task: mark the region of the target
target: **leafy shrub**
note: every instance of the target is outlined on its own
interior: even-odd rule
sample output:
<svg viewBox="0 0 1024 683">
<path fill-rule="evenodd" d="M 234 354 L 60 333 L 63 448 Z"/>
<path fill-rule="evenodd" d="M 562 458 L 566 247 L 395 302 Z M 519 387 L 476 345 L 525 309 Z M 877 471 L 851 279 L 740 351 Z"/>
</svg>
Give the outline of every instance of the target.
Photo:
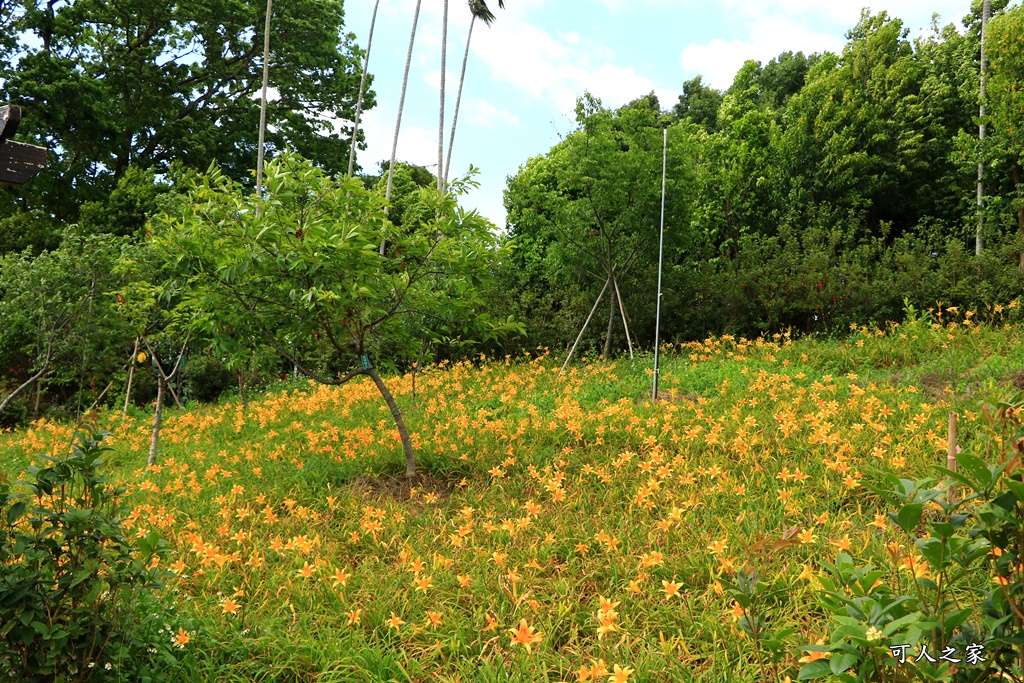
<svg viewBox="0 0 1024 683">
<path fill-rule="evenodd" d="M 157 594 L 167 573 L 158 564 L 169 551 L 166 543 L 154 531 L 130 544 L 122 520 L 127 508 L 120 502 L 124 487 L 111 488 L 98 471 L 104 449 L 99 444 L 108 433 L 88 429 L 76 435 L 71 454 L 60 458 L 39 455 L 49 466 L 28 468 L 33 481 L 25 482 L 33 495 L 13 492 L 8 484 L 0 486 L 0 648 L 0 671 L 20 681 L 149 681 L 170 680 L 166 673 L 176 667 L 166 610 Z"/>
<path fill-rule="evenodd" d="M 820 605 L 830 614 L 833 627 L 828 643 L 806 646 L 799 680 L 823 678 L 853 682 L 901 680 L 944 681 L 1021 680 L 1024 662 L 1024 481 L 1020 458 L 1024 453 L 1024 391 L 1009 400 L 983 405 L 985 455 L 964 452 L 958 456 L 958 472 L 939 467 L 940 473 L 960 485 L 960 491 L 931 479 L 913 481 L 889 476 L 891 491 L 880 491 L 899 511 L 888 514 L 906 541 L 886 546 L 895 572 L 869 565 L 856 566 L 849 554 L 840 553 L 835 564 L 822 563 L 829 574 L 821 579 Z"/>
</svg>

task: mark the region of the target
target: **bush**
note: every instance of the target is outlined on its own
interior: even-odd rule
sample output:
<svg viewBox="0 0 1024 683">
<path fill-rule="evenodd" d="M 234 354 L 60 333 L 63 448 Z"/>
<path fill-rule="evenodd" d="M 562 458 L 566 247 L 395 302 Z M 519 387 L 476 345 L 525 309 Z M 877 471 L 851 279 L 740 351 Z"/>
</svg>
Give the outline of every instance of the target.
<svg viewBox="0 0 1024 683">
<path fill-rule="evenodd" d="M 946 482 L 936 485 L 934 478 L 914 481 L 888 476 L 890 489 L 879 491 L 897 511 L 888 515 L 902 539 L 887 546 L 891 567 L 858 566 L 847 553 L 838 553 L 835 564 L 822 563 L 828 574 L 820 579 L 819 604 L 831 616 L 832 630 L 827 643 L 806 646 L 799 680 L 826 678 L 853 683 L 900 680 L 968 682 L 999 679 L 1021 680 L 1024 664 L 1024 482 L 1021 458 L 1024 453 L 1024 392 L 1009 400 L 981 405 L 985 426 L 982 454 L 966 450 L 958 456 L 958 472 L 937 468 Z"/>
<path fill-rule="evenodd" d="M 87 430 L 77 435 L 70 455 L 58 458 L 39 455 L 50 465 L 29 468 L 31 495 L 13 492 L 8 484 L 0 486 L 0 628 L 0 671 L 20 681 L 165 681 L 176 667 L 166 609 L 157 594 L 167 573 L 158 565 L 168 552 L 167 544 L 154 531 L 131 545 L 122 522 L 126 508 L 120 501 L 125 489 L 111 487 L 98 472 L 101 454 L 108 449 L 99 446 L 106 433 Z"/>
</svg>

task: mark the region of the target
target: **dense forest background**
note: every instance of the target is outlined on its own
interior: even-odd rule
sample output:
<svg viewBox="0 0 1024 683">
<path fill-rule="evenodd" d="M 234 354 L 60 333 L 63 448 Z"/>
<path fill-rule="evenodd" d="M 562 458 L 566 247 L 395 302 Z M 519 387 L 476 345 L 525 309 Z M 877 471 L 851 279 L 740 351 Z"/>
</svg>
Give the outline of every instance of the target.
<svg viewBox="0 0 1024 683">
<path fill-rule="evenodd" d="M 664 129 L 668 133 L 662 340 L 681 341 L 725 333 L 753 336 L 785 330 L 839 334 L 851 324 L 880 324 L 937 304 L 982 308 L 1012 301 L 1024 290 L 1024 7 L 994 0 L 987 35 L 986 98 L 980 93 L 982 1 L 977 0 L 961 25 L 934 26 L 931 34 L 913 40 L 898 18 L 865 12 L 841 54 L 784 53 L 765 64 L 748 61 L 725 92 L 708 87 L 699 77 L 685 83 L 679 102 L 663 104 L 651 93 L 615 110 L 586 94 L 577 103 L 577 128 L 545 154 L 527 160 L 505 190 L 508 224 L 482 287 L 482 307 L 498 318 L 522 321 L 525 335 L 470 339 L 437 332 L 424 336 L 420 350 L 383 341 L 372 350 L 399 370 L 416 361 L 569 346 L 612 274 L 619 291 L 605 296 L 581 345 L 586 352 L 612 354 L 653 345 Z M 218 2 L 47 3 L 0 0 L 0 100 L 25 108 L 17 138 L 49 147 L 47 170 L 23 187 L 0 190 L 0 399 L 46 368 L 0 415 L 3 424 L 86 407 L 105 389 L 123 382 L 144 337 L 169 366 L 185 347 L 187 361 L 176 381 L 182 400 L 206 400 L 280 377 L 295 369 L 271 345 L 256 345 L 229 363 L 222 343 L 186 332 L 171 315 L 182 298 L 168 265 L 151 248 L 155 215 L 181 212 L 194 198 L 186 188 L 215 164 L 228 179 L 251 191 L 258 132 L 262 3 Z M 345 173 L 364 52 L 345 31 L 341 0 L 307 0 L 283 4 L 272 49 L 279 98 L 269 104 L 268 155 L 294 150 L 330 174 Z M 387 218 L 396 229 L 412 234 L 428 225 L 432 209 L 423 192 L 436 182 L 427 169 L 398 163 Z M 152 372 L 137 372 L 133 402 L 151 402 L 158 384 Z M 359 176 L 368 193 L 383 198 L 388 164 L 379 173 Z M 307 359 L 328 372 L 340 361 L 310 348 Z M 977 198 L 979 161 L 984 169 L 982 201 Z M 365 93 L 364 110 L 376 103 L 372 87 Z M 632 336 L 627 342 L 619 298 Z"/>
</svg>

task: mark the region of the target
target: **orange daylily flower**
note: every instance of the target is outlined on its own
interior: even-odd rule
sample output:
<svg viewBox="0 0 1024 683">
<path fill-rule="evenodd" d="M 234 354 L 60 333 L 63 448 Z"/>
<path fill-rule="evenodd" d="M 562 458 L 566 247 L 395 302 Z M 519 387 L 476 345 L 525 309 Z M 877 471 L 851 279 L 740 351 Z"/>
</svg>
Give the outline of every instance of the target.
<svg viewBox="0 0 1024 683">
<path fill-rule="evenodd" d="M 186 631 L 179 626 L 178 633 L 172 638 L 174 646 L 180 648 L 184 648 L 190 641 L 190 637 Z"/>
<path fill-rule="evenodd" d="M 344 587 L 347 585 L 347 581 L 352 575 L 341 569 L 336 569 L 334 576 L 333 587 L 338 588 L 339 586 Z"/>
<path fill-rule="evenodd" d="M 528 625 L 526 619 L 521 618 L 518 628 L 509 629 L 509 632 L 513 634 L 512 641 L 513 644 L 520 644 L 524 646 L 528 653 L 532 652 L 532 645 L 541 642 L 543 639 L 541 632 L 534 632 L 534 629 Z"/>
<path fill-rule="evenodd" d="M 620 667 L 617 663 L 614 667 L 614 671 L 609 675 L 608 680 L 612 683 L 627 683 L 629 675 L 633 672 L 633 669 Z"/>
</svg>

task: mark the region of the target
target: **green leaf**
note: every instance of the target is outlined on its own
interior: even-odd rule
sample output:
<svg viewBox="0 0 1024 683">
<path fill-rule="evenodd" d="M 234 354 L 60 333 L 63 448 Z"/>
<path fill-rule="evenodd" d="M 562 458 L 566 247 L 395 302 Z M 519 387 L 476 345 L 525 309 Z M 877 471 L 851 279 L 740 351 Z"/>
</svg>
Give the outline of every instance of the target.
<svg viewBox="0 0 1024 683">
<path fill-rule="evenodd" d="M 831 674 L 830 660 L 826 659 L 819 659 L 805 665 L 800 670 L 798 674 L 798 680 L 811 680 L 825 677 Z"/>
<path fill-rule="evenodd" d="M 900 509 L 896 517 L 896 521 L 903 530 L 909 534 L 913 534 L 923 514 L 923 503 L 913 503 L 904 506 Z"/>
<path fill-rule="evenodd" d="M 26 509 L 26 503 L 23 501 L 18 501 L 9 507 L 6 512 L 7 523 L 13 526 L 24 513 Z"/>
<path fill-rule="evenodd" d="M 859 653 L 855 654 L 847 652 L 834 654 L 830 661 L 830 671 L 836 675 L 842 674 L 856 664 L 860 659 Z"/>
</svg>

